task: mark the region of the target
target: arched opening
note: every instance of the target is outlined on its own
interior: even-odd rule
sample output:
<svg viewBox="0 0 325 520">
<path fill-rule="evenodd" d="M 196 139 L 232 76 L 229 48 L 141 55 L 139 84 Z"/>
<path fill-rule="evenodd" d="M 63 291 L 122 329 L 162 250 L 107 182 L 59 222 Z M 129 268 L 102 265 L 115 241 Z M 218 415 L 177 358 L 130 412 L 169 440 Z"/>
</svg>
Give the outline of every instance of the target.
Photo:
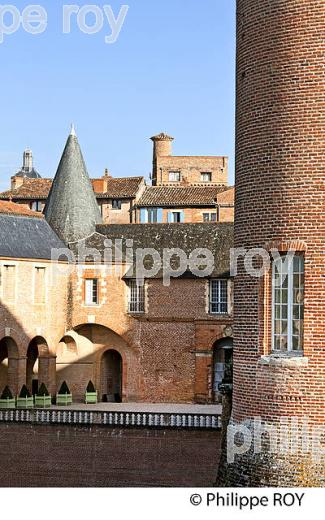
<svg viewBox="0 0 325 520">
<path fill-rule="evenodd" d="M 104 402 L 122 402 L 122 357 L 117 351 L 113 350 L 107 350 L 103 355 L 101 361 L 101 397 Z"/>
<path fill-rule="evenodd" d="M 18 357 L 18 350 L 17 345 L 13 339 L 8 337 L 6 337 L 0 340 L 0 392 L 8 385 L 14 393 L 15 389 L 14 384 L 16 377 L 16 371 L 17 365 L 15 361 Z"/>
<path fill-rule="evenodd" d="M 232 383 L 233 361 L 233 338 L 223 338 L 215 343 L 214 347 L 213 362 L 213 398 L 215 402 L 221 402 L 221 394 L 218 386 L 222 383 Z"/>
<path fill-rule="evenodd" d="M 26 368 L 26 385 L 29 390 L 33 395 L 37 394 L 40 383 L 44 383 L 48 384 L 47 364 L 48 358 L 45 356 L 48 356 L 48 347 L 46 341 L 41 337 L 35 337 L 29 344 L 27 351 Z"/>
<path fill-rule="evenodd" d="M 33 395 L 37 394 L 38 390 L 38 371 L 39 373 L 38 366 L 38 357 L 39 353 L 38 350 L 38 346 L 35 340 L 34 340 L 29 344 L 27 352 L 26 369 L 26 385 L 29 390 Z"/>
</svg>

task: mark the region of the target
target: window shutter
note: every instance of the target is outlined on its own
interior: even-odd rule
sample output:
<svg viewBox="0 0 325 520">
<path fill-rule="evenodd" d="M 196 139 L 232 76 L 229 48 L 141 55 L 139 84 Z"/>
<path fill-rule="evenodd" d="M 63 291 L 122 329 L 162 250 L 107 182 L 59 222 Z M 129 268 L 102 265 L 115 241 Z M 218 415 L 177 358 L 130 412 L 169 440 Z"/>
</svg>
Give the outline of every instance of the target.
<svg viewBox="0 0 325 520">
<path fill-rule="evenodd" d="M 180 222 L 183 223 L 184 221 L 184 211 L 181 211 L 180 214 Z"/>
<path fill-rule="evenodd" d="M 172 212 L 168 212 L 168 223 L 172 223 L 173 221 L 173 216 Z"/>
<path fill-rule="evenodd" d="M 163 221 L 163 212 L 162 208 L 158 208 L 157 211 L 157 221 L 158 223 L 162 223 Z"/>
</svg>

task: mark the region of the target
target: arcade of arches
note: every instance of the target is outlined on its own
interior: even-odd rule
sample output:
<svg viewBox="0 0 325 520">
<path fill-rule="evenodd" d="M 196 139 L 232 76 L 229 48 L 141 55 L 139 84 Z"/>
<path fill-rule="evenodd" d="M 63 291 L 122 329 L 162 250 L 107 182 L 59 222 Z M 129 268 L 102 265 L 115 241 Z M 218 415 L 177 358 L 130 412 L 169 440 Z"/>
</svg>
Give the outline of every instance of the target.
<svg viewBox="0 0 325 520">
<path fill-rule="evenodd" d="M 111 329 L 100 325 L 92 324 L 83 324 L 66 333 L 58 344 L 55 350 L 55 354 L 51 352 L 45 339 L 39 336 L 32 339 L 24 350 L 19 348 L 16 341 L 11 337 L 3 337 L 0 342 L 0 391 L 7 385 L 11 388 L 12 392 L 18 394 L 23 384 L 26 384 L 31 393 L 36 394 L 38 390 L 40 383 L 44 382 L 53 396 L 65 380 L 73 395 L 74 401 L 83 401 L 86 388 L 89 381 L 93 382 L 98 392 L 98 400 L 107 402 L 135 401 L 141 399 L 150 400 L 152 389 L 148 389 L 149 398 L 141 394 L 141 372 L 139 351 Z M 206 373 L 206 380 L 211 376 L 212 388 L 206 396 L 206 401 L 221 402 L 221 396 L 218 385 L 226 379 L 230 380 L 232 376 L 232 338 L 224 338 L 215 342 L 210 370 L 210 375 Z"/>
<path fill-rule="evenodd" d="M 132 383 L 127 392 L 126 388 L 128 359 L 133 357 L 136 371 L 136 359 L 127 343 L 119 336 L 109 329 L 96 325 L 83 325 L 66 334 L 60 341 L 56 350 L 56 356 L 50 353 L 47 343 L 43 337 L 35 337 L 30 341 L 25 350 L 26 354 L 22 355 L 15 340 L 11 337 L 3 337 L 0 342 L 0 392 L 7 384 L 14 394 L 18 394 L 21 388 L 25 384 L 31 393 L 35 395 L 41 383 L 45 383 L 51 393 L 55 394 L 62 382 L 66 380 L 75 400 L 83 400 L 85 391 L 88 381 L 92 380 L 98 390 L 99 400 L 120 402 L 132 394 Z"/>
</svg>

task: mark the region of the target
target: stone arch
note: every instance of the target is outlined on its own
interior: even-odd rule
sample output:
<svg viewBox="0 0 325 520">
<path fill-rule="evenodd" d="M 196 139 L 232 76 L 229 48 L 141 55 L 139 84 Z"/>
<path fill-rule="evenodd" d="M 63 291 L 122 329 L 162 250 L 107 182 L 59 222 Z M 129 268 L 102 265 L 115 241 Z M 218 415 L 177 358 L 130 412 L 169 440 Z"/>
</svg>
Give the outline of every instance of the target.
<svg viewBox="0 0 325 520">
<path fill-rule="evenodd" d="M 24 333 L 13 328 L 9 327 L 5 328 L 0 329 L 0 338 L 8 338 L 12 339 L 15 343 L 17 350 L 16 354 L 17 358 L 26 356 L 26 352 L 29 340 L 28 336 Z"/>
<path fill-rule="evenodd" d="M 233 337 L 224 337 L 218 340 L 214 343 L 213 352 L 213 357 L 212 382 L 213 380 L 212 389 L 212 397 L 215 402 L 221 402 L 221 393 L 219 387 L 219 385 L 226 382 L 230 384 L 232 383 L 232 375 L 233 353 Z"/>
<path fill-rule="evenodd" d="M 26 385 L 32 394 L 36 394 L 38 390 L 40 383 L 44 383 L 48 386 L 50 382 L 49 379 L 49 348 L 46 340 L 41 336 L 35 336 L 29 343 L 26 355 Z"/>
<path fill-rule="evenodd" d="M 99 398 L 102 398 L 102 357 L 105 352 L 111 350 L 115 350 L 122 359 L 121 363 L 122 371 L 121 377 L 122 385 L 121 394 L 120 398 L 124 400 L 132 396 L 132 400 L 138 390 L 139 369 L 138 368 L 138 354 L 135 348 L 131 347 L 124 337 L 118 334 L 114 330 L 99 324 L 81 323 L 72 330 L 67 332 L 63 337 L 57 350 L 57 362 L 56 366 L 57 386 L 59 388 L 63 381 L 66 381 L 73 395 L 74 401 L 80 401 L 84 399 L 87 383 L 91 380 L 94 384 L 98 392 Z M 129 368 L 132 372 L 132 377 L 129 377 Z M 130 387 L 127 385 L 130 380 Z"/>
<path fill-rule="evenodd" d="M 14 394 L 17 390 L 17 384 L 18 362 L 19 353 L 18 346 L 15 340 L 11 337 L 5 336 L 0 341 L 0 392 L 8 385 Z"/>
</svg>

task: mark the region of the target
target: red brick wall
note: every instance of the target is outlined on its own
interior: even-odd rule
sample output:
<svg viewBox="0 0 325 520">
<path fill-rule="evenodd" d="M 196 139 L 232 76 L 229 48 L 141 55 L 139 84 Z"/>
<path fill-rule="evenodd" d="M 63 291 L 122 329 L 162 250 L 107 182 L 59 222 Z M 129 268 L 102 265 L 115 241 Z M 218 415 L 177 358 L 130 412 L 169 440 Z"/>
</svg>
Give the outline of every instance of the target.
<svg viewBox="0 0 325 520">
<path fill-rule="evenodd" d="M 325 289 L 324 136 L 324 37 L 325 9 L 323 0 L 280 0 L 276 2 L 249 0 L 238 0 L 237 39 L 237 94 L 235 247 L 265 247 L 274 240 L 277 245 L 286 240 L 287 246 L 299 242 L 305 250 L 305 315 L 304 356 L 308 359 L 264 364 L 260 355 L 270 353 L 270 326 L 269 279 L 259 280 L 245 275 L 242 263 L 235 284 L 234 419 L 239 420 L 254 415 L 260 415 L 271 420 L 280 415 L 309 415 L 311 422 L 325 422 Z"/>
<path fill-rule="evenodd" d="M 121 429 L 96 426 L 70 426 L 60 425 L 38 426 L 19 424 L 2 424 L 0 426 L 1 439 L 0 458 L 1 483 L 3 487 L 114 487 L 120 486 L 147 487 L 153 486 L 211 487 L 215 481 L 216 471 L 220 455 L 220 431 L 191 431 L 131 429 Z"/>
</svg>

